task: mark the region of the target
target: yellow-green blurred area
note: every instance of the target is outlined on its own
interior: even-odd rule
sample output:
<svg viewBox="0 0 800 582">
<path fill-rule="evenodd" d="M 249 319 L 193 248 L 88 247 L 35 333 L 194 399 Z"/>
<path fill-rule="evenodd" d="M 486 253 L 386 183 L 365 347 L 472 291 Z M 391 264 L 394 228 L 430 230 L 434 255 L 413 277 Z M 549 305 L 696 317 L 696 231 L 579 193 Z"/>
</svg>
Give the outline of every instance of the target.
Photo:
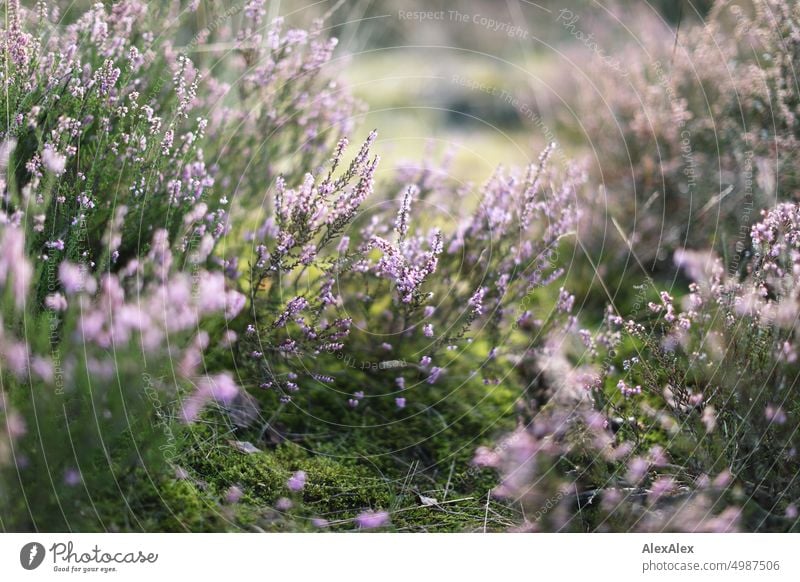
<svg viewBox="0 0 800 582">
<path fill-rule="evenodd" d="M 380 130 L 384 172 L 399 162 L 418 160 L 432 152 L 453 151 L 456 160 L 451 172 L 461 180 L 482 181 L 499 164 L 514 166 L 534 161 L 545 144 L 555 140 L 562 148 L 561 162 L 583 152 L 588 145 L 582 131 L 580 102 L 596 90 L 592 79 L 599 74 L 612 74 L 607 63 L 625 50 L 646 50 L 651 43 L 671 46 L 678 24 L 702 19 L 710 2 L 663 1 L 659 2 L 596 2 L 590 1 L 548 2 L 476 0 L 469 2 L 383 2 L 365 1 L 310 4 L 302 2 L 283 2 L 278 12 L 299 23 L 325 14 L 331 34 L 338 37 L 341 72 L 357 96 L 369 105 L 357 139 L 374 127 Z"/>
</svg>

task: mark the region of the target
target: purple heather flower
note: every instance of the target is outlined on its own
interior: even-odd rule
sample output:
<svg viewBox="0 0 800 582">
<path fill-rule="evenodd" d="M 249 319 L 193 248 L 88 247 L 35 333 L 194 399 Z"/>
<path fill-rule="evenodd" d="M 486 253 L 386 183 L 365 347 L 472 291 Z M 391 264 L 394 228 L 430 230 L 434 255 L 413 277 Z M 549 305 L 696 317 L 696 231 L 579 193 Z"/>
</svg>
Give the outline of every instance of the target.
<svg viewBox="0 0 800 582">
<path fill-rule="evenodd" d="M 197 382 L 197 390 L 184 401 L 182 409 L 182 417 L 185 422 L 191 422 L 195 420 L 204 406 L 210 401 L 214 401 L 224 404 L 230 404 L 236 397 L 239 393 L 239 389 L 229 374 L 225 373 L 221 373 L 214 376 L 206 376 Z"/>
<path fill-rule="evenodd" d="M 714 479 L 712 483 L 715 488 L 724 489 L 728 487 L 732 483 L 733 479 L 732 475 L 729 471 L 725 470 L 718 474 Z"/>
<path fill-rule="evenodd" d="M 394 399 L 396 400 L 395 401 L 397 408 L 401 409 L 405 408 L 406 404 L 406 399 L 402 397 L 398 397 Z"/>
<path fill-rule="evenodd" d="M 225 502 L 229 504 L 236 504 L 242 498 L 243 492 L 237 485 L 233 485 L 225 492 Z"/>
<path fill-rule="evenodd" d="M 471 297 L 468 301 L 468 305 L 472 308 L 472 315 L 477 316 L 482 315 L 484 307 L 483 303 L 487 290 L 484 286 L 475 291 Z"/>
<path fill-rule="evenodd" d="M 287 482 L 287 486 L 291 491 L 296 492 L 302 491 L 304 489 L 306 482 L 306 474 L 303 470 L 299 470 L 290 477 Z"/>
<path fill-rule="evenodd" d="M 383 511 L 368 511 L 360 513 L 354 520 L 357 526 L 364 529 L 372 529 L 381 527 L 387 525 L 390 521 L 388 512 Z"/>
<path fill-rule="evenodd" d="M 59 278 L 63 286 L 65 291 L 68 295 L 84 291 L 90 294 L 94 293 L 96 286 L 94 279 L 84 271 L 82 267 L 66 261 L 63 261 L 59 266 Z"/>
<path fill-rule="evenodd" d="M 47 170 L 58 176 L 62 175 L 64 173 L 66 165 L 66 157 L 54 151 L 52 146 L 45 146 L 42 152 L 42 163 Z"/>
<path fill-rule="evenodd" d="M 420 361 L 420 365 L 424 367 L 428 367 L 431 363 L 432 362 L 432 358 L 431 357 L 426 355 L 422 357 Z"/>
<path fill-rule="evenodd" d="M 425 324 L 423 327 L 423 332 L 424 336 L 430 338 L 434 336 L 434 332 L 433 325 L 431 324 Z"/>
<path fill-rule="evenodd" d="M 73 487 L 79 485 L 82 481 L 82 477 L 80 473 L 77 469 L 73 468 L 68 468 L 64 473 L 64 483 L 68 486 Z"/>
<path fill-rule="evenodd" d="M 312 264 L 317 255 L 317 250 L 315 245 L 310 243 L 304 247 L 300 257 L 300 261 L 302 264 L 307 266 Z"/>
<path fill-rule="evenodd" d="M 401 240 L 405 238 L 408 232 L 409 224 L 409 217 L 412 198 L 418 194 L 418 190 L 417 187 L 412 185 L 407 188 L 399 211 L 396 218 L 395 229 Z"/>
<path fill-rule="evenodd" d="M 226 330 L 223 334 L 223 336 L 220 341 L 220 346 L 224 348 L 229 348 L 235 344 L 238 338 L 238 334 L 232 330 Z"/>
<path fill-rule="evenodd" d="M 501 455 L 495 451 L 485 446 L 481 446 L 476 450 L 475 455 L 472 461 L 473 464 L 479 467 L 498 467 L 501 461 Z"/>
<path fill-rule="evenodd" d="M 768 405 L 765 410 L 765 416 L 767 420 L 773 423 L 780 425 L 784 424 L 787 420 L 787 416 L 780 406 Z"/>
<path fill-rule="evenodd" d="M 283 313 L 278 317 L 273 325 L 275 327 L 281 327 L 285 326 L 287 322 L 295 317 L 299 313 L 308 307 L 309 305 L 308 301 L 303 297 L 296 297 L 289 301 Z"/>
<path fill-rule="evenodd" d="M 650 450 L 648 456 L 651 464 L 657 467 L 662 467 L 667 465 L 669 461 L 665 451 L 663 447 L 659 445 L 654 445 Z"/>
<path fill-rule="evenodd" d="M 275 504 L 275 508 L 279 511 L 284 512 L 288 511 L 294 506 L 291 500 L 285 497 L 282 497 L 277 500 Z"/>
<path fill-rule="evenodd" d="M 638 484 L 645 476 L 650 465 L 648 461 L 641 457 L 634 457 L 628 464 L 628 471 L 626 477 L 628 481 L 634 484 Z"/>
<path fill-rule="evenodd" d="M 656 479 L 652 484 L 650 492 L 648 497 L 651 502 L 654 502 L 674 491 L 676 484 L 674 480 L 670 477 L 662 476 Z"/>
<path fill-rule="evenodd" d="M 566 291 L 562 286 L 559 290 L 559 295 L 556 307 L 557 311 L 564 313 L 570 313 L 573 308 L 575 300 L 575 296 Z"/>
<path fill-rule="evenodd" d="M 104 63 L 95 73 L 94 78 L 95 83 L 99 85 L 99 93 L 104 96 L 108 96 L 116 84 L 119 78 L 121 72 L 119 68 L 114 66 L 114 62 L 108 58 Z"/>
<path fill-rule="evenodd" d="M 322 529 L 329 527 L 329 521 L 323 518 L 312 518 L 311 522 L 313 526 L 317 528 Z"/>
<path fill-rule="evenodd" d="M 641 386 L 637 385 L 634 387 L 629 386 L 624 380 L 618 380 L 617 387 L 623 395 L 627 398 L 636 395 L 641 394 L 642 391 Z"/>
<path fill-rule="evenodd" d="M 706 433 L 711 433 L 715 430 L 717 423 L 717 417 L 715 408 L 710 405 L 704 408 L 701 418 L 701 422 L 705 425 Z"/>
<path fill-rule="evenodd" d="M 0 286 L 5 285 L 10 274 L 11 278 L 12 290 L 17 307 L 23 307 L 31 281 L 33 269 L 25 254 L 25 241 L 22 229 L 10 227 L 0 230 Z"/>
<path fill-rule="evenodd" d="M 438 367 L 433 367 L 430 372 L 429 377 L 428 375 L 427 382 L 430 384 L 435 384 L 439 378 L 442 372 L 442 368 Z"/>
<path fill-rule="evenodd" d="M 45 299 L 45 303 L 46 307 L 55 311 L 65 311 L 68 306 L 66 298 L 60 293 L 53 293 L 55 294 L 48 295 Z"/>
<path fill-rule="evenodd" d="M 15 439 L 25 435 L 27 431 L 25 420 L 21 415 L 12 411 L 6 411 L 6 416 L 5 420 L 7 433 L 11 439 Z M 0 401 L 0 410 L 2 410 L 2 401 Z"/>
</svg>

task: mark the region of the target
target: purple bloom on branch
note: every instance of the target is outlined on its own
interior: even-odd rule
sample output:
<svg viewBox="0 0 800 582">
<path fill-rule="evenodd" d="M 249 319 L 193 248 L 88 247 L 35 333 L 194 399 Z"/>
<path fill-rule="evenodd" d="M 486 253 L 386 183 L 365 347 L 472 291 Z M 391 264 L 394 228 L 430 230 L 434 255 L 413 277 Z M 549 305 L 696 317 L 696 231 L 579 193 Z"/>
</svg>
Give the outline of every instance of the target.
<svg viewBox="0 0 800 582">
<path fill-rule="evenodd" d="M 433 367 L 426 381 L 430 384 L 435 384 L 439 378 L 442 372 L 442 368 L 438 367 Z"/>
<path fill-rule="evenodd" d="M 287 486 L 291 491 L 296 492 L 302 491 L 304 489 L 306 482 L 306 473 L 301 470 L 296 472 L 289 478 L 287 482 Z"/>
<path fill-rule="evenodd" d="M 358 527 L 365 529 L 372 529 L 381 527 L 387 525 L 390 521 L 388 512 L 382 511 L 367 511 L 360 514 L 355 518 L 355 522 Z"/>
</svg>

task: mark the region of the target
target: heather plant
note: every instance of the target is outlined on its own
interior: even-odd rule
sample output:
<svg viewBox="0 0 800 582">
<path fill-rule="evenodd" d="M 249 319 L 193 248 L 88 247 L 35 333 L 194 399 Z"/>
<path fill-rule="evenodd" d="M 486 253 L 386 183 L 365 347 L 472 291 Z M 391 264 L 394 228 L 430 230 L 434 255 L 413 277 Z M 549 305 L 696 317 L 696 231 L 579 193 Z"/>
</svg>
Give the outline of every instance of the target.
<svg viewBox="0 0 800 582">
<path fill-rule="evenodd" d="M 48 18 L 59 15 L 45 3 L 39 3 L 36 13 L 23 12 L 17 1 L 7 4 L 9 26 L 3 37 L 5 53 L 3 108 L 8 113 L 1 133 L 8 157 L 3 211 L 23 224 L 29 247 L 46 270 L 55 271 L 62 260 L 84 263 L 93 271 L 114 270 L 140 254 L 159 226 L 167 231 L 176 251 L 187 257 L 191 247 L 212 245 L 225 230 L 226 205 L 209 192 L 215 181 L 200 148 L 207 120 L 193 116 L 198 78 L 188 58 L 162 59 L 161 37 L 144 31 L 148 13 L 146 4 L 133 0 L 117 3 L 110 11 L 99 3 L 62 30 L 49 34 Z M 34 280 L 34 296 L 41 303 L 48 291 L 46 279 Z"/>
<path fill-rule="evenodd" d="M 323 36 L 323 19 L 316 20 L 309 30 L 287 28 L 282 17 L 265 24 L 266 0 L 250 0 L 244 7 L 242 27 L 237 34 L 234 53 L 223 57 L 211 65 L 210 74 L 229 60 L 238 77 L 234 80 L 215 79 L 212 95 L 208 100 L 213 127 L 219 127 L 221 145 L 212 152 L 225 167 L 227 178 L 239 180 L 229 185 L 237 196 L 262 200 L 266 184 L 270 184 L 279 175 L 290 181 L 301 178 L 308 171 L 316 170 L 325 163 L 327 154 L 340 140 L 353 132 L 355 115 L 362 109 L 341 81 L 328 73 L 337 39 Z M 237 97 L 229 105 L 224 97 L 232 93 Z"/>
<path fill-rule="evenodd" d="M 14 530 L 28 529 L 90 531 L 121 527 L 121 520 L 136 519 L 124 505 L 126 495 L 144 479 L 161 480 L 177 457 L 181 431 L 174 419 L 177 410 L 183 423 L 194 420 L 202 407 L 214 402 L 230 405 L 240 393 L 230 374 L 208 375 L 202 367 L 202 354 L 209 345 L 209 334 L 198 327 L 207 318 L 233 318 L 243 306 L 244 296 L 225 290 L 224 275 L 198 268 L 193 274 L 176 272 L 166 230 L 157 231 L 147 256 L 129 262 L 118 272 L 94 276 L 86 265 L 63 260 L 58 266 L 54 292 L 46 296 L 44 309 L 28 300 L 29 288 L 38 277 L 48 277 L 42 266 L 35 269 L 26 253 L 24 232 L 20 226 L 5 222 L 2 227 L 2 265 L 3 330 L 0 342 L 2 361 L 2 408 L 5 423 L 0 504 L 3 508 L 3 528 Z M 119 493 L 123 495 L 113 516 L 93 505 L 106 502 Z"/>
<path fill-rule="evenodd" d="M 227 198 L 214 190 L 216 170 L 206 165 L 203 148 L 208 121 L 199 115 L 199 72 L 185 54 L 174 51 L 167 34 L 148 32 L 147 25 L 155 21 L 157 8 L 138 1 L 121 1 L 109 8 L 97 3 L 70 24 L 58 28 L 58 7 L 40 1 L 34 11 L 24 10 L 17 1 L 5 4 L 8 27 L 3 30 L 3 107 L 7 113 L 2 128 L 2 250 L 3 330 L 1 351 L 3 440 L 2 485 L 3 527 L 8 529 L 83 530 L 142 526 L 126 497 L 143 481 L 160 484 L 175 469 L 182 442 L 182 426 L 195 420 L 207 404 L 240 404 L 242 397 L 230 374 L 204 366 L 204 354 L 209 346 L 224 350 L 237 336 L 225 326 L 244 306 L 244 296 L 230 290 L 223 273 L 208 269 L 216 242 L 227 232 Z"/>
<path fill-rule="evenodd" d="M 717 531 L 785 531 L 797 529 L 796 476 L 798 436 L 791 419 L 797 412 L 797 348 L 794 336 L 797 314 L 798 208 L 787 202 L 764 214 L 763 220 L 752 227 L 751 240 L 755 253 L 743 276 L 728 273 L 713 252 L 679 251 L 675 261 L 691 281 L 687 294 L 678 302 L 670 292 L 647 289 L 657 296 L 646 305 L 649 317 L 625 320 L 610 309 L 599 333 L 582 330 L 575 335 L 585 349 L 575 360 L 591 367 L 578 369 L 574 382 L 583 389 L 584 398 L 572 406 L 559 405 L 553 400 L 531 424 L 500 443 L 496 450 L 481 449 L 475 461 L 498 468 L 504 476 L 496 494 L 519 500 L 535 518 L 523 527 L 537 529 L 579 529 Z"/>
<path fill-rule="evenodd" d="M 254 246 L 247 283 L 253 322 L 247 324 L 240 347 L 256 375 L 245 383 L 272 391 L 284 404 L 291 401 L 304 385 L 341 393 L 341 406 L 356 408 L 369 391 L 339 384 L 353 382 L 349 369 L 338 379 L 329 372 L 341 361 L 373 362 L 375 371 L 398 368 L 377 390 L 393 407 L 404 408 L 413 399 L 403 391 L 408 387 L 443 383 L 450 364 L 465 356 L 475 368 L 467 372 L 456 362 L 457 376 L 466 382 L 480 371 L 488 382 L 495 381 L 492 360 L 514 354 L 514 329 L 534 317 L 519 305 L 526 296 L 557 279 L 563 273 L 554 260 L 562 239 L 572 233 L 578 216 L 573 202 L 583 174 L 573 169 L 561 179 L 547 164 L 549 149 L 521 176 L 498 171 L 481 189 L 475 209 L 459 219 L 450 233 L 435 226 L 415 228 L 414 208 L 434 196 L 453 197 L 446 185 L 426 197 L 416 183 L 400 185 L 395 218 L 359 214 L 359 209 L 372 190 L 378 158 L 370 158 L 373 132 L 346 169 L 339 169 L 346 142 L 339 143 L 327 170 L 317 177 L 310 174 L 292 190 L 279 179 L 274 192 L 274 211 L 251 237 Z M 379 342 L 372 338 L 378 334 L 386 340 Z"/>
<path fill-rule="evenodd" d="M 645 532 L 681 531 L 688 532 L 723 532 L 738 531 L 740 510 L 725 499 L 731 481 L 726 473 L 712 479 L 704 475 L 692 481 L 680 481 L 670 476 L 668 459 L 659 445 L 654 446 L 645 454 L 626 461 L 633 449 L 630 443 L 620 443 L 602 415 L 594 411 L 563 410 L 542 412 L 530 425 L 509 435 L 493 448 L 480 448 L 473 461 L 480 467 L 489 467 L 499 471 L 502 479 L 492 494 L 521 506 L 522 518 L 515 531 L 536 532 L 638 531 Z"/>
<path fill-rule="evenodd" d="M 335 42 L 321 40 L 318 26 L 309 33 L 292 29 L 281 36 L 281 21 L 274 22 L 262 39 L 263 2 L 249 2 L 243 12 L 248 25 L 238 33 L 237 47 L 245 68 L 236 108 L 217 102 L 231 87 L 209 75 L 207 95 L 197 96 L 204 72 L 170 40 L 171 25 L 155 34 L 146 28 L 158 19 L 158 8 L 133 0 L 116 3 L 110 11 L 99 3 L 62 30 L 50 33 L 48 18 L 58 19 L 58 10 L 40 2 L 36 13 L 26 12 L 13 2 L 8 5 L 9 27 L 4 39 L 7 54 L 3 103 L 8 115 L 2 137 L 15 147 L 9 147 L 9 195 L 5 202 L 10 214 L 24 206 L 33 244 L 41 248 L 44 261 L 87 259 L 101 269 L 137 255 L 141 239 L 150 239 L 156 224 L 166 229 L 182 254 L 201 243 L 207 246 L 224 234 L 231 196 L 214 187 L 221 163 L 207 161 L 208 152 L 227 163 L 223 188 L 230 190 L 232 178 L 258 176 L 256 183 L 263 184 L 274 166 L 284 164 L 298 142 L 305 158 L 294 161 L 293 168 L 312 168 L 320 162 L 315 156 L 330 134 L 347 131 L 352 101 L 344 92 L 332 93 L 331 81 L 319 80 L 320 68 L 329 60 Z M 238 156 L 224 155 L 234 129 Z M 252 173 L 235 164 L 241 159 L 258 169 Z M 208 41 L 208 32 L 199 35 L 190 49 Z M 220 149 L 209 147 L 209 130 L 214 143 L 228 144 Z M 249 197 L 261 192 L 260 186 L 244 190 Z M 75 239 L 83 232 L 88 240 L 82 243 Z M 274 107 L 264 111 L 253 103 Z"/>
<path fill-rule="evenodd" d="M 599 202 L 620 225 L 647 269 L 659 270 L 673 251 L 683 246 L 698 248 L 712 246 L 726 256 L 738 256 L 742 261 L 747 230 L 762 209 L 771 207 L 776 200 L 791 199 L 796 188 L 795 170 L 796 108 L 795 50 L 798 15 L 796 4 L 779 0 L 758 0 L 742 4 L 716 1 L 702 24 L 692 24 L 689 18 L 677 31 L 636 12 L 640 46 L 623 49 L 624 76 L 608 71 L 593 77 L 598 95 L 584 98 L 587 115 L 581 118 L 589 140 L 602 155 L 597 160 L 598 179 L 603 181 L 605 196 Z M 597 213 L 586 213 L 587 231 L 595 242 L 602 236 L 609 252 L 608 261 L 619 261 L 631 251 Z M 596 99 L 601 99 L 606 115 L 595 115 Z"/>
</svg>

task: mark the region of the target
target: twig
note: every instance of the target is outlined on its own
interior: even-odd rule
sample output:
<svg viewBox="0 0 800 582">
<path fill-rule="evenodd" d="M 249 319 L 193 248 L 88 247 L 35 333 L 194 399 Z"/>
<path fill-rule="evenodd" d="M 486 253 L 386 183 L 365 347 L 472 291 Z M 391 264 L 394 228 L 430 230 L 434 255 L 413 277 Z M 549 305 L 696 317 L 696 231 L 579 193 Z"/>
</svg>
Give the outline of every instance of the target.
<svg viewBox="0 0 800 582">
<path fill-rule="evenodd" d="M 490 501 L 491 491 L 487 491 L 487 499 L 485 509 L 485 515 L 484 520 L 483 533 L 487 533 L 487 526 L 489 509 L 489 505 Z"/>
</svg>

